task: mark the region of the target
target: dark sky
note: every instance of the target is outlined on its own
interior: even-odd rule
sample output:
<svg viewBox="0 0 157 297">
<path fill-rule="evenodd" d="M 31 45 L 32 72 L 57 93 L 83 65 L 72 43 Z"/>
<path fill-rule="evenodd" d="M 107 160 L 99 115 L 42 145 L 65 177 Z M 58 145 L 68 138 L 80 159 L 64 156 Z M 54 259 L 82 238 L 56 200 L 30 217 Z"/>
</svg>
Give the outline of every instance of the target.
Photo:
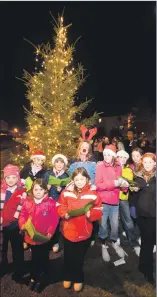
<svg viewBox="0 0 157 297">
<path fill-rule="evenodd" d="M 79 92 L 79 97 L 82 101 L 86 96 L 89 98 L 94 97 L 93 103 L 89 107 L 91 112 L 95 110 L 104 112 L 105 116 L 112 115 L 119 115 L 130 111 L 131 106 L 134 106 L 138 100 L 148 101 L 150 106 L 155 107 L 156 93 L 156 35 L 155 22 L 156 18 L 155 7 L 155 2 L 53 2 L 0 2 L 0 23 L 1 33 L 0 38 L 1 68 L 0 72 L 1 86 L 0 97 L 3 104 L 3 108 L 1 108 L 1 119 L 7 120 L 10 125 L 24 126 L 24 113 L 23 106 L 28 106 L 28 102 L 25 98 L 25 94 L 26 90 L 22 82 L 14 77 L 21 77 L 25 68 L 30 74 L 34 70 L 35 62 L 34 48 L 22 38 L 26 38 L 37 45 L 51 41 L 54 33 L 51 23 L 52 19 L 49 13 L 50 10 L 56 19 L 58 13 L 62 13 L 65 6 L 64 19 L 66 24 L 72 23 L 72 27 L 68 30 L 68 39 L 69 43 L 74 42 L 80 35 L 81 37 L 77 44 L 74 59 L 77 62 L 82 62 L 89 75 L 86 82 Z"/>
</svg>

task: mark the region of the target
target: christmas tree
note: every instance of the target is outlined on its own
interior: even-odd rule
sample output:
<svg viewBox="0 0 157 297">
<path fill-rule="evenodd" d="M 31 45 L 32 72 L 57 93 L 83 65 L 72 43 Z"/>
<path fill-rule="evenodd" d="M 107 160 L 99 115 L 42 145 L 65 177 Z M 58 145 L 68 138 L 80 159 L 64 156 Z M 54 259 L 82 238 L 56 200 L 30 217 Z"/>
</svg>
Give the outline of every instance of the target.
<svg viewBox="0 0 157 297">
<path fill-rule="evenodd" d="M 47 162 L 50 166 L 52 157 L 55 153 L 63 153 L 70 159 L 74 157 L 77 144 L 75 140 L 81 135 L 79 129 L 82 124 L 85 124 L 88 128 L 93 126 L 98 119 L 99 114 L 96 112 L 89 118 L 82 120 L 80 120 L 83 111 L 84 112 L 91 100 L 85 100 L 80 105 L 76 105 L 76 95 L 79 89 L 85 81 L 84 74 L 84 70 L 81 64 L 74 68 L 73 63 L 73 53 L 75 49 L 75 45 L 68 45 L 67 40 L 67 30 L 70 25 L 66 26 L 63 25 L 63 16 L 60 16 L 54 28 L 55 30 L 54 45 L 53 49 L 49 43 L 48 44 L 35 47 L 39 62 L 42 61 L 42 71 L 35 71 L 32 76 L 26 71 L 24 71 L 24 79 L 27 90 L 26 96 L 30 104 L 30 110 L 26 110 L 27 132 L 24 137 L 22 143 L 28 145 L 29 150 L 20 155 L 13 156 L 13 161 L 17 164 L 21 165 L 27 161 L 28 161 L 32 151 L 39 150 L 43 151 L 47 157 Z"/>
</svg>

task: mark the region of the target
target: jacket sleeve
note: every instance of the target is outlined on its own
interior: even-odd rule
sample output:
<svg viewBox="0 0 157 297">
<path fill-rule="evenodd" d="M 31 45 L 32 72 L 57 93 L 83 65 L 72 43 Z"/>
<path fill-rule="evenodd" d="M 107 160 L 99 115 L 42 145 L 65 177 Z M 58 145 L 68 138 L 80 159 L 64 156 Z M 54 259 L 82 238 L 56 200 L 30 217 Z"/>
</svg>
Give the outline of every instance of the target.
<svg viewBox="0 0 157 297">
<path fill-rule="evenodd" d="M 114 183 L 114 180 L 109 180 L 105 179 L 104 181 L 102 173 L 102 169 L 101 165 L 98 164 L 96 167 L 95 181 L 95 185 L 96 185 L 98 191 L 107 191 L 114 190 L 116 187 Z"/>
<path fill-rule="evenodd" d="M 64 191 L 63 191 L 60 196 L 58 201 L 56 203 L 57 212 L 59 216 L 59 217 L 64 218 L 66 213 L 68 212 L 68 207 L 66 198 L 64 198 Z"/>
<path fill-rule="evenodd" d="M 46 183 L 48 184 L 48 182 L 50 174 L 48 171 L 46 171 L 43 178 Z"/>
<path fill-rule="evenodd" d="M 138 187 L 141 189 L 145 188 L 146 187 L 146 183 L 144 179 L 140 177 L 135 177 L 135 182 L 136 182 Z"/>
<path fill-rule="evenodd" d="M 133 172 L 131 168 L 127 168 L 127 174 L 126 178 L 131 181 L 133 180 Z M 128 192 L 129 188 L 123 187 L 122 186 L 121 191 L 125 193 Z M 125 176 L 124 177 L 125 179 Z"/>
<path fill-rule="evenodd" d="M 89 220 L 91 221 L 95 221 L 100 219 L 102 215 L 102 203 L 101 199 L 97 193 L 97 198 L 93 206 L 90 211 L 90 215 Z"/>
<path fill-rule="evenodd" d="M 52 221 L 51 225 L 50 226 L 47 231 L 47 235 L 48 233 L 51 234 L 53 236 L 56 230 L 57 226 L 59 222 L 59 217 L 57 212 L 56 205 L 55 206 L 54 201 L 51 202 L 53 202 L 51 207 Z"/>
<path fill-rule="evenodd" d="M 28 213 L 27 203 L 29 202 L 25 201 L 22 206 L 21 213 L 20 211 L 18 223 L 19 225 L 20 230 L 21 228 L 27 221 L 29 217 L 29 211 Z"/>
<path fill-rule="evenodd" d="M 72 163 L 69 168 L 68 171 L 69 175 L 70 173 L 70 176 L 77 167 L 77 162 L 73 163 Z"/>
</svg>

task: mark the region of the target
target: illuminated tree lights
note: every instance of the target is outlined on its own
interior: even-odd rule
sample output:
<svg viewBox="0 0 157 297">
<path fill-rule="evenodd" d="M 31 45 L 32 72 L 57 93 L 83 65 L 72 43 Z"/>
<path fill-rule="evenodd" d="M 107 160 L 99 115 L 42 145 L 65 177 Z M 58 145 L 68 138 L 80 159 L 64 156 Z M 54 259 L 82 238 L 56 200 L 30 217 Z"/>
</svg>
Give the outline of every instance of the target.
<svg viewBox="0 0 157 297">
<path fill-rule="evenodd" d="M 42 150 L 46 155 L 49 166 L 51 163 L 52 156 L 57 153 L 64 153 L 69 159 L 73 158 L 76 150 L 76 145 L 75 140 L 80 134 L 79 129 L 80 125 L 85 124 L 88 128 L 94 125 L 98 119 L 99 115 L 95 112 L 92 117 L 84 119 L 80 123 L 76 119 L 76 115 L 81 115 L 91 101 L 92 100 L 86 100 L 78 106 L 75 105 L 75 98 L 79 89 L 85 81 L 83 67 L 80 63 L 75 69 L 72 64 L 73 59 L 72 57 L 75 47 L 67 44 L 67 30 L 69 26 L 63 26 L 63 17 L 59 17 L 58 24 L 55 28 L 54 48 L 51 48 L 49 44 L 36 47 L 36 60 L 40 61 L 40 56 L 42 61 L 42 71 L 36 72 L 31 75 L 26 71 L 24 71 L 24 79 L 27 90 L 26 96 L 30 104 L 30 109 L 26 110 L 27 132 L 24 136 L 22 143 L 29 145 L 29 151 L 25 151 L 22 155 L 16 155 L 12 156 L 12 160 L 17 164 L 21 165 L 28 160 L 32 150 Z"/>
</svg>

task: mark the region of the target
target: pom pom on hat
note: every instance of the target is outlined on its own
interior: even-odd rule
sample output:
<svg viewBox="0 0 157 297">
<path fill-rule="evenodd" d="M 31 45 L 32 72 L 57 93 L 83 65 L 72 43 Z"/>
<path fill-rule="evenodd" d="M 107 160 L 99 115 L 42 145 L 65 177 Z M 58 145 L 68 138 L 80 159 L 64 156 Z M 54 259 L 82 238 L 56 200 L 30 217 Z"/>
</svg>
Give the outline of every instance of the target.
<svg viewBox="0 0 157 297">
<path fill-rule="evenodd" d="M 34 154 L 33 152 L 30 158 L 32 160 L 35 158 L 39 158 L 45 161 L 46 159 L 46 157 L 44 153 L 38 150 L 39 151 L 35 151 Z"/>
<path fill-rule="evenodd" d="M 11 164 L 9 164 L 4 168 L 3 173 L 4 171 L 4 178 L 6 178 L 8 176 L 13 175 L 19 178 L 20 178 L 19 169 L 18 167 Z"/>
<path fill-rule="evenodd" d="M 56 160 L 56 159 L 60 158 L 63 159 L 63 160 L 66 166 L 68 164 L 68 160 L 67 160 L 66 156 L 65 156 L 62 154 L 57 154 L 53 156 L 52 161 L 52 165 L 54 165 L 54 164 Z"/>
<path fill-rule="evenodd" d="M 117 157 L 126 157 L 124 158 L 129 159 L 129 154 L 124 150 L 119 150 L 117 153 Z"/>
<path fill-rule="evenodd" d="M 116 147 L 114 145 L 110 144 L 111 145 L 106 145 L 104 151 L 103 150 L 103 155 L 104 157 L 104 153 L 108 153 L 112 155 L 114 157 L 116 157 Z"/>
</svg>

